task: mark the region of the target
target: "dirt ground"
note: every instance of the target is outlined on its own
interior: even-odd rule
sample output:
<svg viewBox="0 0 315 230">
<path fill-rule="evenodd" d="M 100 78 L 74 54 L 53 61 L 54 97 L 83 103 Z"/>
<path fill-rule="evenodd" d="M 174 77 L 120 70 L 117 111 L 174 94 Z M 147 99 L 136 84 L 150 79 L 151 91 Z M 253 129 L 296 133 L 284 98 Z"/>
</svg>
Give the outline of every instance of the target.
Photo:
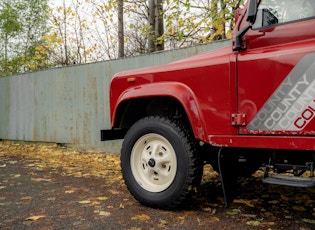
<svg viewBox="0 0 315 230">
<path fill-rule="evenodd" d="M 108 153 L 61 147 L 55 144 L 25 143 L 0 141 L 0 229 L 36 229 L 40 230 L 59 229 L 129 229 L 134 230 L 151 229 L 287 229 L 307 230 L 315 229 L 315 189 L 306 189 L 266 185 L 261 182 L 261 172 L 257 171 L 252 177 L 240 180 L 237 197 L 229 207 L 224 206 L 219 176 L 206 165 L 204 176 L 200 187 L 185 209 L 177 210 L 161 210 L 149 208 L 140 204 L 130 195 L 121 177 L 119 157 Z"/>
</svg>

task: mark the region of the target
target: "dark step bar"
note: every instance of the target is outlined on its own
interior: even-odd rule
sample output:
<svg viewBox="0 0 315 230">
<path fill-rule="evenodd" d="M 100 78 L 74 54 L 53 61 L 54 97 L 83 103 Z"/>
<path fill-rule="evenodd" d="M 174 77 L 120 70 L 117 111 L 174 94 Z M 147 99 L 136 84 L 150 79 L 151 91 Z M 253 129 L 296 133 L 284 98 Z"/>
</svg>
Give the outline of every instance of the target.
<svg viewBox="0 0 315 230">
<path fill-rule="evenodd" d="M 271 176 L 265 177 L 261 180 L 265 183 L 279 185 L 291 186 L 295 187 L 310 188 L 315 187 L 315 179 L 313 178 L 308 178 L 292 176 L 273 175 Z"/>
<path fill-rule="evenodd" d="M 262 181 L 265 183 L 279 185 L 291 186 L 295 187 L 310 188 L 315 187 L 314 168 L 314 162 L 310 162 L 305 165 L 296 165 L 282 164 L 266 165 L 265 168 L 264 177 L 263 175 Z M 292 172 L 288 175 L 281 175 L 276 173 L 277 171 L 281 171 L 282 170 L 288 170 Z M 301 177 L 306 171 L 310 171 L 310 176 L 308 177 Z M 270 169 L 271 170 L 275 171 L 270 176 L 269 173 Z"/>
</svg>

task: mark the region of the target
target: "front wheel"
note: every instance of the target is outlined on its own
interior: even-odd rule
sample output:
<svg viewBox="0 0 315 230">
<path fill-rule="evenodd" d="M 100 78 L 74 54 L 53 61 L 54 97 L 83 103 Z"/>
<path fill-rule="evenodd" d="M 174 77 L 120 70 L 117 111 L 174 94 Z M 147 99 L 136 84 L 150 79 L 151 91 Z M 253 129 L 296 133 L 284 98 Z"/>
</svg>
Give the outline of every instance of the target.
<svg viewBox="0 0 315 230">
<path fill-rule="evenodd" d="M 196 187 L 199 186 L 202 175 L 202 163 L 199 156 L 199 146 L 192 133 L 183 123 L 163 117 L 148 117 L 140 120 L 131 127 L 126 135 L 122 146 L 121 155 L 121 164 L 123 177 L 128 188 L 132 195 L 140 202 L 148 206 L 159 208 L 173 208 L 183 204 L 193 193 Z"/>
</svg>

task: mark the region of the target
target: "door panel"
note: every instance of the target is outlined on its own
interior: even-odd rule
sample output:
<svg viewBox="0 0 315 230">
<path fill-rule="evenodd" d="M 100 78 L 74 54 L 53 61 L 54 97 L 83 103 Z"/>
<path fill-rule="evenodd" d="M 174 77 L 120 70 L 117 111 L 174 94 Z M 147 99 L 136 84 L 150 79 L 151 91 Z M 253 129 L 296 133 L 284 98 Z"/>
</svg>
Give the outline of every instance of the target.
<svg viewBox="0 0 315 230">
<path fill-rule="evenodd" d="M 246 43 L 246 50 L 239 53 L 238 58 L 238 113 L 247 115 L 247 125 L 240 128 L 240 134 L 262 134 L 315 135 L 315 32 L 314 28 L 315 24 L 315 20 L 312 13 L 309 13 L 308 18 L 301 19 L 294 15 L 293 19 L 285 20 L 283 16 L 276 14 L 276 18 L 270 16 L 270 12 L 274 12 L 275 9 L 268 11 L 268 20 L 257 17 L 257 20 L 261 20 L 257 29 L 251 30 L 244 36 Z M 287 2 L 283 0 L 278 2 Z M 289 15 L 282 13 L 287 17 Z M 262 8 L 266 8 L 265 4 Z M 265 3 L 268 1 L 261 1 Z"/>
</svg>

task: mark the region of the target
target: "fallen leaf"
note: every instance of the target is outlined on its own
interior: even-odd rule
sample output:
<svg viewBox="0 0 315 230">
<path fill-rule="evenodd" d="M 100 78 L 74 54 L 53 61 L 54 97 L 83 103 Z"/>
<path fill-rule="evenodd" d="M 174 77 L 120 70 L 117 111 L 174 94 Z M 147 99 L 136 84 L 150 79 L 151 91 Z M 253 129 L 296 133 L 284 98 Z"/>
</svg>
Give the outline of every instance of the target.
<svg viewBox="0 0 315 230">
<path fill-rule="evenodd" d="M 46 182 L 50 182 L 51 180 L 52 179 L 40 178 L 31 178 L 32 181 L 39 182 L 44 182 L 42 181 Z"/>
<path fill-rule="evenodd" d="M 101 211 L 100 210 L 99 215 L 103 216 L 108 217 L 112 214 L 111 213 L 106 211 Z"/>
<path fill-rule="evenodd" d="M 229 215 L 236 215 L 240 213 L 241 211 L 238 209 L 235 209 L 225 212 Z"/>
<path fill-rule="evenodd" d="M 93 206 L 99 205 L 102 204 L 98 201 L 95 201 L 91 203 Z"/>
<path fill-rule="evenodd" d="M 250 200 L 240 199 L 236 199 L 232 202 L 235 203 L 239 203 L 244 204 L 250 207 L 254 207 L 254 205 L 250 203 L 252 202 Z"/>
<path fill-rule="evenodd" d="M 252 220 L 254 221 L 247 221 L 246 224 L 252 226 L 259 226 L 260 225 L 260 221 L 256 221 Z"/>
<path fill-rule="evenodd" d="M 284 201 L 289 201 L 289 198 L 284 195 L 281 195 L 281 199 Z"/>
<path fill-rule="evenodd" d="M 122 209 L 124 209 L 124 206 L 121 202 L 119 208 Z"/>
<path fill-rule="evenodd" d="M 160 219 L 159 222 L 158 226 L 159 225 L 161 227 L 163 227 L 167 225 L 167 221 L 163 219 Z"/>
<path fill-rule="evenodd" d="M 71 194 L 75 192 L 74 190 L 66 190 L 65 193 L 67 194 Z"/>
<path fill-rule="evenodd" d="M 42 219 L 46 217 L 45 215 L 40 215 L 36 216 L 31 216 L 26 219 L 26 220 L 31 221 L 36 221 L 40 219 Z"/>
<path fill-rule="evenodd" d="M 188 191 L 192 191 L 193 190 L 196 194 L 197 192 L 197 187 L 193 186 L 189 186 L 188 189 Z"/>
<path fill-rule="evenodd" d="M 241 215 L 247 218 L 251 218 L 254 219 L 258 216 L 254 214 L 243 214 Z"/>
<path fill-rule="evenodd" d="M 303 212 L 307 210 L 302 206 L 293 206 L 292 208 L 297 211 L 300 211 Z"/>
<path fill-rule="evenodd" d="M 108 190 L 114 195 L 120 194 L 119 193 L 119 191 L 113 190 Z"/>
<path fill-rule="evenodd" d="M 306 223 L 315 224 L 315 220 L 309 219 L 304 219 L 306 218 L 302 219 L 302 221 Z"/>
<path fill-rule="evenodd" d="M 79 201 L 80 204 L 89 204 L 90 202 L 90 200 L 82 200 L 84 201 Z"/>
<path fill-rule="evenodd" d="M 297 200 L 304 201 L 310 200 L 310 196 L 307 194 L 299 194 L 296 198 Z"/>
<path fill-rule="evenodd" d="M 271 200 L 273 201 L 268 201 L 269 204 L 277 204 L 281 202 L 277 200 Z"/>
<path fill-rule="evenodd" d="M 264 215 L 268 217 L 273 216 L 274 216 L 274 213 L 270 212 L 265 212 Z"/>
<path fill-rule="evenodd" d="M 261 222 L 260 226 L 267 226 L 265 227 L 270 226 L 274 226 L 275 224 L 275 222 Z M 269 227 L 268 229 L 270 229 Z"/>
<path fill-rule="evenodd" d="M 263 198 L 267 198 L 271 197 L 267 194 L 264 194 L 260 196 Z"/>
<path fill-rule="evenodd" d="M 213 216 L 208 219 L 211 223 L 218 222 L 221 220 L 217 217 Z"/>
<path fill-rule="evenodd" d="M 102 201 L 108 200 L 108 197 L 97 197 L 97 200 Z"/>
<path fill-rule="evenodd" d="M 146 221 L 151 219 L 150 216 L 149 216 L 145 214 L 142 214 L 134 216 L 130 219 L 132 220 L 135 220 Z"/>
</svg>

